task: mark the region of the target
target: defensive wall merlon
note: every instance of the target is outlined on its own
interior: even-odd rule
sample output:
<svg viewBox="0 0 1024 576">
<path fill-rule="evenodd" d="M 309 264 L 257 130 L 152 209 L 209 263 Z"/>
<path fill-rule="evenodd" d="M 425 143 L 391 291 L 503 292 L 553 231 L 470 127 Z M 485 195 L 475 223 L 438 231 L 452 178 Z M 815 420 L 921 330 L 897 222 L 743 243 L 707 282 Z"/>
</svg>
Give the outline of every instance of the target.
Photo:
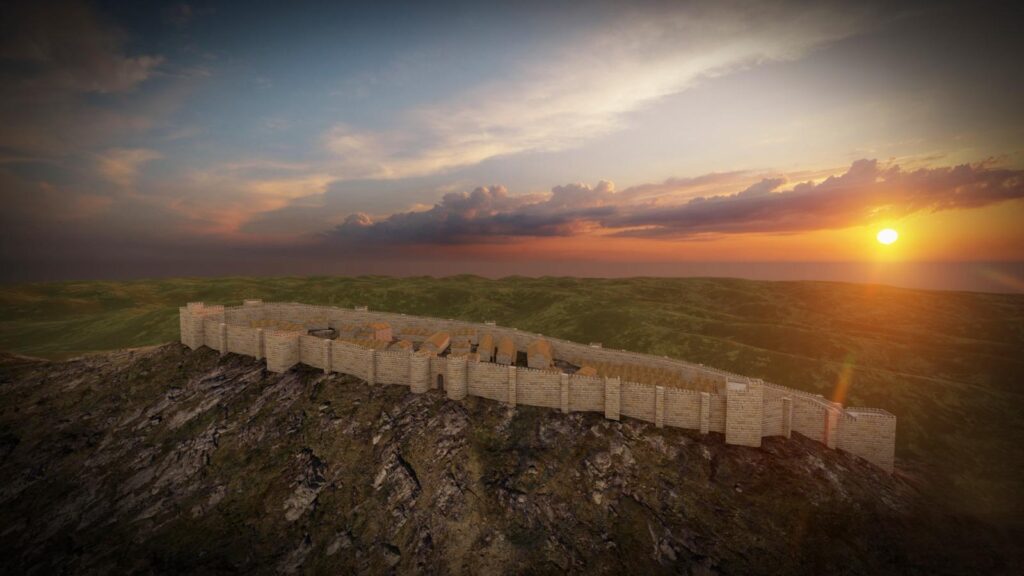
<svg viewBox="0 0 1024 576">
<path fill-rule="evenodd" d="M 727 444 L 759 447 L 763 437 L 801 434 L 832 448 L 854 454 L 891 473 L 894 466 L 896 416 L 881 409 L 846 407 L 817 395 L 679 360 L 577 343 L 496 325 L 371 311 L 364 307 L 350 309 L 294 303 L 265 303 L 260 300 L 247 300 L 240 306 L 229 307 L 190 303 L 180 309 L 181 342 L 193 350 L 205 345 L 223 354 L 235 353 L 266 360 L 267 371 L 281 373 L 300 363 L 329 372 L 347 373 L 373 384 L 408 386 L 414 394 L 440 388 L 454 401 L 471 395 L 508 403 L 547 407 L 564 411 L 602 411 L 607 419 L 619 420 L 623 415 L 656 424 L 724 434 Z M 309 333 L 321 330 L 345 330 L 354 325 L 367 325 L 385 323 L 396 336 L 422 346 L 430 335 L 442 332 L 477 346 L 481 338 L 488 344 L 510 339 L 518 351 L 525 351 L 539 339 L 547 340 L 553 359 L 573 364 L 624 365 L 650 370 L 653 375 L 671 375 L 671 385 L 626 381 L 619 377 L 571 373 L 556 368 L 538 369 L 487 361 L 489 354 L 471 353 L 436 354 L 429 343 L 419 351 L 406 343 L 404 349 L 376 349 L 341 339 L 330 339 Z"/>
</svg>

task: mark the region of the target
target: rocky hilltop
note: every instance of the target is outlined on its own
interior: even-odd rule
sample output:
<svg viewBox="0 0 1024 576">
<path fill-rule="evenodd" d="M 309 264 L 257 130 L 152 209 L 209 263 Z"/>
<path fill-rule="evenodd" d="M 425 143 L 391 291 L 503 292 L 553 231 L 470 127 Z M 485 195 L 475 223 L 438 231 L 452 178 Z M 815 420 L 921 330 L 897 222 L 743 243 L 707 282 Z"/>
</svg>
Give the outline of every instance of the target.
<svg viewBox="0 0 1024 576">
<path fill-rule="evenodd" d="M 721 437 L 626 420 L 614 422 L 592 413 L 569 414 L 472 398 L 452 403 L 438 391 L 416 396 L 397 386 L 370 386 L 354 378 L 300 367 L 282 375 L 269 374 L 256 360 L 171 344 L 52 362 L 7 355 L 0 362 L 0 562 L 7 573 L 414 573 L 465 574 L 577 573 L 771 574 L 784 573 L 1011 573 L 1021 568 L 1010 560 L 999 535 L 923 500 L 916 486 L 899 473 L 890 476 L 863 461 L 801 438 L 766 438 L 762 449 L 725 445 Z"/>
</svg>

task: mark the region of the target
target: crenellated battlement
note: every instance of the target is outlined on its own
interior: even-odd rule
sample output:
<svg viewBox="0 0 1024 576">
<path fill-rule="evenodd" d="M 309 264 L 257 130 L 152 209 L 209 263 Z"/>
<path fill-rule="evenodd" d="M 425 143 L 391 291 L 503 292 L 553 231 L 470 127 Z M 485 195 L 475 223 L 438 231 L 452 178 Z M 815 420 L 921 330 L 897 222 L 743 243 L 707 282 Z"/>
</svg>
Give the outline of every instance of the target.
<svg viewBox="0 0 1024 576">
<path fill-rule="evenodd" d="M 508 403 L 553 408 L 563 412 L 584 411 L 603 412 L 607 419 L 634 418 L 655 424 L 724 434 L 726 443 L 757 447 L 766 436 L 789 437 L 794 431 L 830 447 L 855 454 L 891 473 L 894 466 L 896 416 L 876 408 L 848 408 L 814 394 L 680 360 L 568 341 L 497 325 L 372 311 L 363 306 L 350 309 L 294 303 L 266 303 L 261 300 L 245 300 L 242 306 L 226 307 L 192 302 L 179 309 L 181 342 L 194 350 L 204 345 L 224 353 L 235 353 L 266 360 L 269 372 L 284 372 L 300 363 L 330 372 L 351 374 L 372 384 L 408 386 L 414 394 L 442 388 L 449 399 L 458 401 L 470 395 Z M 368 341 L 322 338 L 325 331 L 336 335 L 365 329 Z M 532 351 L 534 368 L 517 364 L 517 355 Z M 393 336 L 415 346 L 386 346 Z M 501 349 L 500 342 L 510 343 L 513 350 Z M 586 364 L 590 369 L 577 374 L 575 370 Z M 450 355 L 449 342 L 457 342 Z"/>
</svg>

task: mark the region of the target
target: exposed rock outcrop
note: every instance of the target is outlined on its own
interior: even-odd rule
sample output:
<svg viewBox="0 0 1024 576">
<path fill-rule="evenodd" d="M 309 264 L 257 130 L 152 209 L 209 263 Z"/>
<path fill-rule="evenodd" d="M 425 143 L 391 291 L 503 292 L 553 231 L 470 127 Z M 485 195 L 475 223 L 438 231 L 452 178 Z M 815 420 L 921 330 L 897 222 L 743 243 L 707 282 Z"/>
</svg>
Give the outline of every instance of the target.
<svg viewBox="0 0 1024 576">
<path fill-rule="evenodd" d="M 763 449 L 725 445 L 720 437 L 585 414 L 505 405 L 472 398 L 453 403 L 438 391 L 416 396 L 399 387 L 370 386 L 353 378 L 300 368 L 283 375 L 268 374 L 259 361 L 169 345 L 53 363 L 19 360 L 0 364 L 0 543 L 4 572 L 130 572 L 393 573 L 507 574 L 529 572 L 734 574 L 1007 572 L 1017 568 L 1002 556 L 983 552 L 998 545 L 983 528 L 941 515 L 906 482 L 855 458 L 804 439 L 766 439 Z"/>
</svg>

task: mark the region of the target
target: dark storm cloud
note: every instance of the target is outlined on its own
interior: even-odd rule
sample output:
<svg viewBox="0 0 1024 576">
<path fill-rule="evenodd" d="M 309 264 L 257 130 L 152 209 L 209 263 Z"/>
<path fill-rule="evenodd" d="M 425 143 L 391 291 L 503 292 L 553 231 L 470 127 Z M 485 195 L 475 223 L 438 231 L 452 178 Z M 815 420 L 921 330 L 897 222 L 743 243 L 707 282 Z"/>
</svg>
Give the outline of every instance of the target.
<svg viewBox="0 0 1024 576">
<path fill-rule="evenodd" d="M 502 187 L 478 188 L 469 194 L 449 194 L 428 211 L 396 213 L 377 221 L 364 214 L 355 214 L 328 235 L 344 242 L 451 244 L 498 240 L 511 237 L 568 236 L 603 230 L 622 236 L 653 237 L 683 237 L 700 233 L 773 233 L 845 228 L 883 218 L 898 218 L 917 212 L 973 208 L 1024 197 L 1024 172 L 979 164 L 905 171 L 898 166 L 881 166 L 875 159 L 855 161 L 846 172 L 817 183 L 807 182 L 779 191 L 786 181 L 782 178 L 766 178 L 735 194 L 691 199 L 685 203 L 670 205 L 635 200 L 637 187 L 616 194 L 613 185 L 604 181 L 594 188 L 578 184 L 555 187 L 549 197 L 513 197 Z"/>
<path fill-rule="evenodd" d="M 151 119 L 142 114 L 130 114 L 119 97 L 131 93 L 152 76 L 163 60 L 160 56 L 146 54 L 132 55 L 125 52 L 125 34 L 119 29 L 101 20 L 90 6 L 82 2 L 16 2 L 0 7 L 0 121 L 4 126 L 0 136 L 0 149 L 31 154 L 61 154 L 72 150 L 76 145 L 101 141 L 105 137 L 127 133 L 150 124 Z"/>
<path fill-rule="evenodd" d="M 426 211 L 397 213 L 375 223 L 367 214 L 358 213 L 351 216 L 327 236 L 335 239 L 392 243 L 424 243 L 453 244 L 472 241 L 492 241 L 511 236 L 565 236 L 575 234 L 582 223 L 613 214 L 614 208 L 602 206 L 603 200 L 613 194 L 610 183 L 601 183 L 595 190 L 581 184 L 555 187 L 548 199 L 542 199 L 536 195 L 512 197 L 503 186 L 478 187 L 470 193 L 448 193 L 438 204 Z"/>
<path fill-rule="evenodd" d="M 117 29 L 104 25 L 86 4 L 78 2 L 53 3 L 49 2 L 15 3 L 3 9 L 2 40 L 0 51 L 8 87 L 18 90 L 41 90 L 78 93 L 112 93 L 128 91 L 147 78 L 162 58 L 150 55 L 130 56 L 122 53 L 123 36 Z"/>
</svg>

